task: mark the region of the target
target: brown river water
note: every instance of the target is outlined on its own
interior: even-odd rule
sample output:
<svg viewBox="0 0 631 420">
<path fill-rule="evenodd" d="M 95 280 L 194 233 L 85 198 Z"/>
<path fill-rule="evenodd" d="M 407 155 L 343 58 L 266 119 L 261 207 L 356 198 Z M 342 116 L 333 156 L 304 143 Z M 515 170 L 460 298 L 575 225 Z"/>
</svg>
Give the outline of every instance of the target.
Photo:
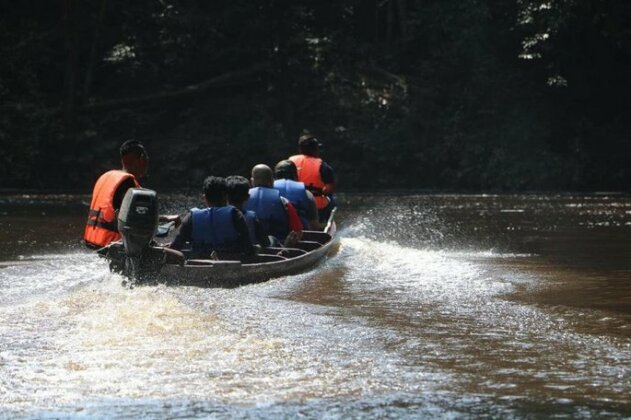
<svg viewBox="0 0 631 420">
<path fill-rule="evenodd" d="M 61 195 L 0 195 L 0 404 L 0 418 L 117 417 L 137 418 L 176 417 L 262 418 L 551 417 L 630 417 L 631 409 L 631 196 L 619 194 L 503 195 L 348 195 L 340 196 L 338 253 L 307 273 L 234 289 L 151 286 L 128 289 L 121 286 L 122 277 L 108 272 L 107 264 L 80 244 L 88 197 Z M 180 212 L 196 203 L 194 197 L 169 195 L 162 198 L 164 212 Z"/>
</svg>

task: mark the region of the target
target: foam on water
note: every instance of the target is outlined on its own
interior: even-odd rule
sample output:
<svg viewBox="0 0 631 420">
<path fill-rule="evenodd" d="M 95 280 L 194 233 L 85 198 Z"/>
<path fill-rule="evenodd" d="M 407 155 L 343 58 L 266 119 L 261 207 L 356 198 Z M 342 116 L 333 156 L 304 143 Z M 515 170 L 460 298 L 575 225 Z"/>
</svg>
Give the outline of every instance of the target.
<svg viewBox="0 0 631 420">
<path fill-rule="evenodd" d="M 569 410 L 569 414 L 594 413 L 588 406 L 602 400 L 618 408 L 629 405 L 631 350 L 628 340 L 583 334 L 572 329 L 573 316 L 603 318 L 602 314 L 552 310 L 506 299 L 519 285 L 537 286 L 540 278 L 492 263 L 496 260 L 527 259 L 530 255 L 440 249 L 424 243 L 414 247 L 363 235 L 367 226 L 355 225 L 343 232 L 339 253 L 311 272 L 236 289 L 209 289 L 155 286 L 127 289 L 120 286 L 122 277 L 109 273 L 105 262 L 85 253 L 51 256 L 23 266 L 0 269 L 0 415 L 58 416 L 67 414 L 152 416 L 173 415 L 291 416 L 325 411 L 334 416 L 355 416 L 363 412 L 387 416 L 424 413 L 428 415 L 511 414 L 519 401 L 551 401 L 577 407 Z"/>
<path fill-rule="evenodd" d="M 528 398 L 555 397 L 574 401 L 598 387 L 601 397 L 626 405 L 631 401 L 631 347 L 626 340 L 582 334 L 572 331 L 572 322 L 576 316 L 598 318 L 602 315 L 597 312 L 587 313 L 569 309 L 551 311 L 506 300 L 503 296 L 513 291 L 516 284 L 536 286 L 539 280 L 534 276 L 490 266 L 483 259 L 505 257 L 484 252 L 472 259 L 471 253 L 450 252 L 408 248 L 358 237 L 345 239 L 342 244 L 348 267 L 345 277 L 354 297 L 354 305 L 368 319 L 374 319 L 379 328 L 396 328 L 398 339 L 405 342 L 400 348 L 409 363 L 454 373 L 454 380 L 447 383 L 445 389 L 452 389 L 456 386 L 463 391 Z M 531 386 L 538 381 L 547 385 L 542 388 Z M 572 361 L 568 363 L 567 354 L 572 354 Z"/>
<path fill-rule="evenodd" d="M 15 265 L 10 265 L 0 270 L 0 307 L 15 305 L 29 300 L 46 298 L 51 299 L 66 294 L 70 290 L 81 285 L 104 279 L 107 274 L 107 263 L 92 253 L 82 252 L 76 252 L 67 254 L 57 254 L 35 255 L 20 259 Z"/>
</svg>

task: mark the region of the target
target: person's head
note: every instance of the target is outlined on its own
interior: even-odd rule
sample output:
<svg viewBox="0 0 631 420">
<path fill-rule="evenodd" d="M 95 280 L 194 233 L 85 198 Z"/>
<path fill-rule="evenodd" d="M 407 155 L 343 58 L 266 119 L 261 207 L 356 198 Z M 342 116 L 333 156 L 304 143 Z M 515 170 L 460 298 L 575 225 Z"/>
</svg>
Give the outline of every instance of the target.
<svg viewBox="0 0 631 420">
<path fill-rule="evenodd" d="M 244 203 L 249 199 L 249 193 L 250 185 L 248 180 L 244 177 L 236 175 L 226 177 L 226 183 L 227 199 L 228 203 L 240 209 L 242 208 Z"/>
<path fill-rule="evenodd" d="M 253 187 L 265 186 L 266 187 L 273 187 L 273 173 L 270 167 L 263 164 L 259 164 L 254 166 L 251 172 L 251 182 Z"/>
<path fill-rule="evenodd" d="M 308 156 L 319 157 L 320 152 L 320 148 L 322 145 L 316 137 L 316 136 L 310 133 L 305 133 L 299 137 L 299 141 L 298 142 L 300 153 Z"/>
<path fill-rule="evenodd" d="M 296 165 L 290 160 L 283 160 L 278 162 L 274 170 L 274 179 L 287 179 L 296 181 L 298 178 Z"/>
<path fill-rule="evenodd" d="M 149 157 L 143 145 L 137 140 L 132 139 L 124 142 L 120 147 L 120 156 L 123 169 L 134 176 L 139 179 L 146 175 L 148 168 Z"/>
<path fill-rule="evenodd" d="M 223 207 L 226 203 L 226 183 L 225 179 L 221 177 L 209 176 L 204 180 L 203 185 L 203 192 L 206 203 L 209 207 Z"/>
</svg>

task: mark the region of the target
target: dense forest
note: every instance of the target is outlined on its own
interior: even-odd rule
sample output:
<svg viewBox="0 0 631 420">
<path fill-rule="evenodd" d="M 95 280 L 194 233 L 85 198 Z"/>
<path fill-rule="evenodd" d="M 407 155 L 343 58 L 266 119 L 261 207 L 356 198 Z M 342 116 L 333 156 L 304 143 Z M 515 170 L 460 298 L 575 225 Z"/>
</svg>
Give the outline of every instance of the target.
<svg viewBox="0 0 631 420">
<path fill-rule="evenodd" d="M 150 186 L 196 188 L 205 175 L 247 174 L 252 165 L 261 162 L 272 164 L 295 151 L 299 134 L 306 129 L 317 134 L 325 145 L 323 155 L 337 171 L 341 189 L 419 188 L 476 191 L 627 189 L 631 181 L 631 0 L 230 0 L 54 0 L 1 1 L 0 13 L 0 188 L 88 190 L 100 172 L 118 165 L 118 145 L 129 137 L 144 141 L 151 155 Z"/>
</svg>

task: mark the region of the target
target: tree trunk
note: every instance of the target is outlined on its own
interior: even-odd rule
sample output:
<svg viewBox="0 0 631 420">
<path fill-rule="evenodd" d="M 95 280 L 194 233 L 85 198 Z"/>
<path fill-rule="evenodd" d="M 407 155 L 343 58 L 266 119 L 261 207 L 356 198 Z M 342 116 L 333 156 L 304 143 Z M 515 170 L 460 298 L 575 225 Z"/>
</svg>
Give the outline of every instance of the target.
<svg viewBox="0 0 631 420">
<path fill-rule="evenodd" d="M 276 22 L 274 30 L 275 46 L 275 83 L 277 91 L 278 108 L 283 127 L 283 131 L 285 139 L 292 139 L 296 136 L 295 117 L 291 94 L 291 74 L 289 70 L 287 46 L 287 26 L 288 12 L 290 5 L 287 0 L 277 0 L 275 3 L 275 10 L 273 11 Z"/>
<path fill-rule="evenodd" d="M 84 112 L 96 112 L 125 107 L 151 106 L 162 105 L 165 103 L 188 98 L 202 94 L 210 88 L 235 84 L 241 84 L 268 68 L 268 63 L 260 63 L 246 69 L 242 69 L 217 76 L 196 84 L 187 86 L 183 88 L 175 90 L 165 91 L 139 96 L 87 104 L 83 107 Z"/>
<path fill-rule="evenodd" d="M 379 34 L 380 36 L 379 23 L 380 19 L 379 18 L 379 9 L 380 7 L 379 0 L 375 0 L 374 7 L 374 13 L 375 11 L 374 20 L 374 42 L 377 43 L 379 42 Z"/>
<path fill-rule="evenodd" d="M 391 45 L 393 41 L 394 36 L 395 22 L 395 10 L 396 4 L 392 1 L 388 1 L 386 5 L 386 45 Z"/>
<path fill-rule="evenodd" d="M 65 50 L 66 56 L 64 76 L 64 87 L 63 110 L 64 126 L 65 136 L 69 138 L 74 136 L 75 126 L 75 98 L 78 60 L 79 56 L 76 26 L 76 6 L 74 0 L 63 0 L 63 15 L 62 20 L 65 33 Z"/>
<path fill-rule="evenodd" d="M 399 25 L 401 37 L 404 41 L 408 38 L 407 17 L 407 9 L 406 0 L 398 0 L 397 4 Z"/>
<path fill-rule="evenodd" d="M 101 27 L 105 15 L 107 0 L 101 0 L 99 9 L 94 27 L 94 33 L 89 55 L 86 70 L 83 90 L 82 101 L 84 104 L 88 102 L 92 86 L 93 74 L 96 61 L 96 56 Z"/>
</svg>

